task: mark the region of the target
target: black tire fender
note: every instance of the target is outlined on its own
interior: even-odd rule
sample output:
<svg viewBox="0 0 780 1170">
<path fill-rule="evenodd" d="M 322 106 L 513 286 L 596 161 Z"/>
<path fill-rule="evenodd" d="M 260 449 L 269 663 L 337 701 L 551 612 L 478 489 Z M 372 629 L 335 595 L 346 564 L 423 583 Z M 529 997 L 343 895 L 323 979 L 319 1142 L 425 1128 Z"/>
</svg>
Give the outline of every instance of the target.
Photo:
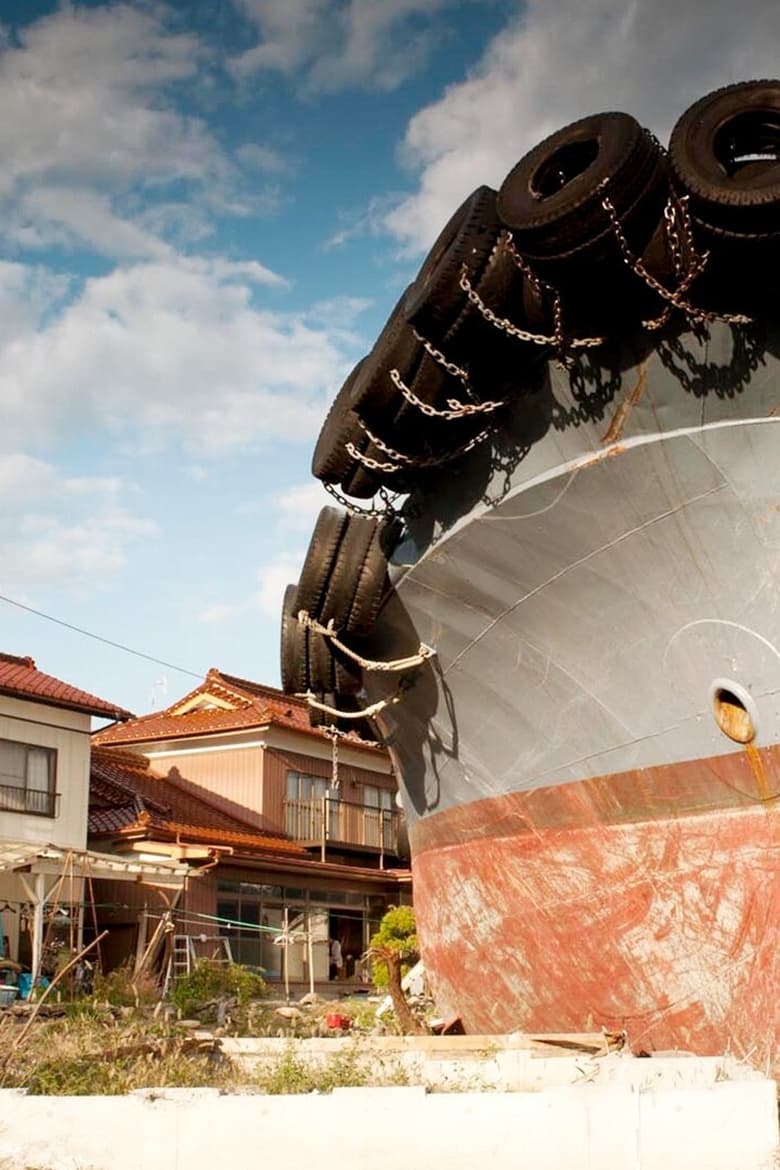
<svg viewBox="0 0 780 1170">
<path fill-rule="evenodd" d="M 324 624 L 332 620 L 337 631 L 345 629 L 353 606 L 357 581 L 370 547 L 376 535 L 378 522 L 376 518 L 350 516 L 339 550 L 328 581 L 320 611 L 320 621 Z"/>
<path fill-rule="evenodd" d="M 365 557 L 355 580 L 352 604 L 345 622 L 345 629 L 349 634 L 366 635 L 371 631 L 387 592 L 387 558 L 384 546 L 383 536 L 388 529 L 388 525 L 384 522 L 377 525 L 367 549 Z"/>
<path fill-rule="evenodd" d="M 348 514 L 333 507 L 327 506 L 322 508 L 315 525 L 301 572 L 297 592 L 297 602 L 299 610 L 305 610 L 313 617 L 318 616 L 322 600 L 348 519 Z"/>
<path fill-rule="evenodd" d="M 352 408 L 362 417 L 368 419 L 394 401 L 398 393 L 389 373 L 395 367 L 403 380 L 407 381 L 419 364 L 423 350 L 407 320 L 406 302 L 411 289 L 410 285 L 398 300 L 377 339 L 370 353 L 361 364 L 361 370 L 352 387 L 351 400 Z"/>
<path fill-rule="evenodd" d="M 317 692 L 335 690 L 335 665 L 329 641 L 324 635 L 310 628 L 308 634 L 307 654 L 308 660 L 308 689 Z"/>
<path fill-rule="evenodd" d="M 286 694 L 304 693 L 309 688 L 308 669 L 308 632 L 297 620 L 298 609 L 298 587 L 294 584 L 289 584 L 285 590 L 282 607 L 280 659 L 282 688 Z"/>
<path fill-rule="evenodd" d="M 351 408 L 352 387 L 359 376 L 364 360 L 363 358 L 352 370 L 338 392 L 322 425 L 312 458 L 311 470 L 314 477 L 328 483 L 338 483 L 347 472 L 353 462 L 352 456 L 346 450 L 346 443 L 351 442 L 358 445 L 365 436 Z"/>
<path fill-rule="evenodd" d="M 711 229 L 736 235 L 780 234 L 780 80 L 756 80 L 725 87 L 703 96 L 680 116 L 670 136 L 669 153 L 675 187 L 689 196 L 692 215 Z"/>
<path fill-rule="evenodd" d="M 440 233 L 422 265 L 417 277 L 406 298 L 407 319 L 428 341 L 435 342 L 441 340 L 463 308 L 465 295 L 459 284 L 464 264 L 472 281 L 478 280 L 495 247 L 501 228 L 496 205 L 496 190 L 484 185 L 474 190 L 456 210 Z"/>
<path fill-rule="evenodd" d="M 638 219 L 649 194 L 656 194 L 659 183 L 650 181 L 659 169 L 660 145 L 632 116 L 619 112 L 607 112 L 583 118 L 554 133 L 526 154 L 505 178 L 498 195 L 498 213 L 503 223 L 510 229 L 521 252 L 532 258 L 556 257 L 590 245 L 612 231 L 601 201 L 608 195 L 619 218 Z M 656 199 L 648 229 L 653 230 L 659 214 Z"/>
</svg>

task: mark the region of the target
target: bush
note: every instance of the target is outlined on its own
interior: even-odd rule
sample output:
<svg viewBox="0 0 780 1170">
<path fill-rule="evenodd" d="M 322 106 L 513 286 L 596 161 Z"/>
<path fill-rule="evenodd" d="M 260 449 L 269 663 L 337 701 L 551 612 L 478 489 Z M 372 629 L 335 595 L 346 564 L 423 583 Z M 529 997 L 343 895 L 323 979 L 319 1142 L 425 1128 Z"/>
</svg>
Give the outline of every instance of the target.
<svg viewBox="0 0 780 1170">
<path fill-rule="evenodd" d="M 401 975 L 406 973 L 419 957 L 415 915 L 412 907 L 408 906 L 390 907 L 382 919 L 379 928 L 371 938 L 369 949 L 373 959 L 373 982 L 377 988 L 387 988 L 389 979 L 387 959 L 390 955 L 397 955 L 401 962 Z"/>
<path fill-rule="evenodd" d="M 176 979 L 171 998 L 184 1017 L 211 1001 L 227 998 L 235 999 L 241 1007 L 254 999 L 262 998 L 268 992 L 263 978 L 247 967 L 237 964 L 225 964 L 210 960 L 199 960 L 189 974 Z"/>
<path fill-rule="evenodd" d="M 94 980 L 94 995 L 97 1000 L 106 1002 L 115 1006 L 138 1006 L 143 1003 L 152 1003 L 159 1000 L 160 994 L 154 973 L 144 972 L 134 977 L 132 962 L 127 962 L 104 975 L 97 970 Z"/>
</svg>

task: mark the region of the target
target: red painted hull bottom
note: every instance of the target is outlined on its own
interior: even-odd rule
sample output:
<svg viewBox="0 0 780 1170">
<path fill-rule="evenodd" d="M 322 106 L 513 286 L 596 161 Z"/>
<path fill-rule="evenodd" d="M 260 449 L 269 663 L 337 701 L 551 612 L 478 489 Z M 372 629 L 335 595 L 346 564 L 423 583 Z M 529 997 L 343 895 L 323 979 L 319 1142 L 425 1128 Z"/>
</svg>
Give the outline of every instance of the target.
<svg viewBox="0 0 780 1170">
<path fill-rule="evenodd" d="M 626 1030 L 632 1051 L 678 1049 L 713 1055 L 729 1052 L 758 1064 L 780 1065 L 780 815 L 775 796 L 780 790 L 780 748 L 773 748 L 482 800 L 433 815 L 416 825 L 413 836 L 415 904 L 424 959 L 440 1011 L 459 1015 L 470 1033 Z"/>
</svg>

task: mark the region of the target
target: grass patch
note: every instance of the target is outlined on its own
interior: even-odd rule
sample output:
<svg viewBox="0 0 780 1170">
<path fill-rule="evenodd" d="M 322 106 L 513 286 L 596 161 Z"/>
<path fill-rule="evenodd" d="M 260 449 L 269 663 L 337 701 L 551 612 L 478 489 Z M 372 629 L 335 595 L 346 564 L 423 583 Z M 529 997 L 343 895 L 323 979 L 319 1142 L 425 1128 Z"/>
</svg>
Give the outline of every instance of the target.
<svg viewBox="0 0 780 1170">
<path fill-rule="evenodd" d="M 254 1088 L 268 1095 L 327 1093 L 338 1087 L 349 1087 L 407 1085 L 409 1081 L 407 1074 L 401 1069 L 394 1069 L 387 1073 L 371 1054 L 361 1052 L 357 1045 L 348 1050 L 340 1052 L 323 1062 L 315 1063 L 305 1061 L 291 1048 L 276 1062 L 256 1075 L 252 1083 Z"/>
<path fill-rule="evenodd" d="M 142 1088 L 169 1087 L 233 1087 L 237 1078 L 232 1064 L 214 1052 L 211 1045 L 200 1046 L 190 1035 L 172 1025 L 155 1025 L 146 1019 L 116 1020 L 110 1016 L 85 1015 L 38 1021 L 17 1051 L 12 1051 L 13 1028 L 4 1027 L 0 1042 L 5 1054 L 0 1061 L 0 1085 L 4 1088 L 24 1088 L 34 1095 L 118 1095 Z"/>
</svg>

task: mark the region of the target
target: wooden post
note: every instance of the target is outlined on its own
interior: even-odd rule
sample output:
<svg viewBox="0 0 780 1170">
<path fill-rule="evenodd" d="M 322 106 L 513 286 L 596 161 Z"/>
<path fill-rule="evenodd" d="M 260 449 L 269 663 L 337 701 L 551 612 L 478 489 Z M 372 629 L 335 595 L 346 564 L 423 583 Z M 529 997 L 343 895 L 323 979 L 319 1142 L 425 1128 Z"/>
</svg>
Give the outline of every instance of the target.
<svg viewBox="0 0 780 1170">
<path fill-rule="evenodd" d="M 321 826 L 321 862 L 324 863 L 326 858 L 326 844 L 327 828 L 328 806 L 328 800 L 327 795 L 322 797 Z"/>
<path fill-rule="evenodd" d="M 134 968 L 134 975 L 138 972 L 147 944 L 148 912 L 146 908 L 138 915 L 138 925 L 136 949 Z"/>
</svg>

